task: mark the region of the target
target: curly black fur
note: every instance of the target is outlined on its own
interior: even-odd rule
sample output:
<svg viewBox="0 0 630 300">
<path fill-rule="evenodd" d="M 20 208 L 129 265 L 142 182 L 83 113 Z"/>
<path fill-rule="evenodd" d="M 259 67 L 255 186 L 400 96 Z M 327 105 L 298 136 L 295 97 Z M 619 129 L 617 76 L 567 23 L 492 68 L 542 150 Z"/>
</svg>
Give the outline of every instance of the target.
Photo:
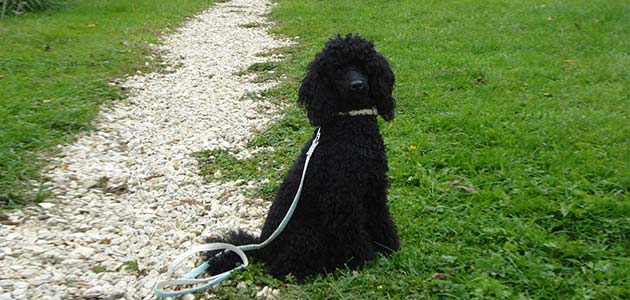
<svg viewBox="0 0 630 300">
<path fill-rule="evenodd" d="M 321 127 L 321 137 L 320 142 L 310 161 L 302 194 L 294 214 L 285 230 L 265 248 L 247 253 L 255 260 L 262 261 L 268 265 L 273 276 L 280 278 L 291 273 L 299 279 L 315 274 L 329 272 L 343 266 L 353 268 L 375 258 L 377 253 L 388 254 L 400 248 L 399 239 L 386 204 L 388 182 L 385 174 L 388 168 L 383 142 L 375 115 L 341 116 L 340 112 L 376 107 L 380 115 L 387 121 L 393 120 L 395 102 L 392 94 L 395 78 L 386 59 L 374 49 L 373 43 L 358 36 L 350 34 L 344 37 L 338 36 L 328 41 L 323 49 L 309 65 L 299 91 L 299 103 L 306 108 L 310 123 Z M 303 148 L 301 153 L 284 179 L 270 208 L 260 237 L 255 237 L 242 231 L 236 231 L 223 238 L 210 238 L 207 242 L 225 242 L 237 245 L 259 243 L 271 235 L 286 214 L 298 187 L 305 161 L 305 154 L 310 145 L 310 140 Z M 239 258 L 232 253 L 216 256 L 209 252 L 206 257 L 211 260 L 209 272 L 216 274 L 234 267 Z"/>
</svg>

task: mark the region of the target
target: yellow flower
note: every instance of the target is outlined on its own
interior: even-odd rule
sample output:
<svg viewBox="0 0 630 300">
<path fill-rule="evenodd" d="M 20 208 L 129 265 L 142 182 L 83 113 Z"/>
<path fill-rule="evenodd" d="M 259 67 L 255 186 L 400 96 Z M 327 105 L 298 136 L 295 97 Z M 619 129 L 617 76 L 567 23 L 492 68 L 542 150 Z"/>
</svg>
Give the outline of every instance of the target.
<svg viewBox="0 0 630 300">
<path fill-rule="evenodd" d="M 408 148 L 409 151 L 414 151 L 418 148 L 414 145 L 409 145 Z"/>
<path fill-rule="evenodd" d="M 378 285 L 377 288 L 378 289 L 383 289 L 383 286 L 382 285 Z"/>
</svg>

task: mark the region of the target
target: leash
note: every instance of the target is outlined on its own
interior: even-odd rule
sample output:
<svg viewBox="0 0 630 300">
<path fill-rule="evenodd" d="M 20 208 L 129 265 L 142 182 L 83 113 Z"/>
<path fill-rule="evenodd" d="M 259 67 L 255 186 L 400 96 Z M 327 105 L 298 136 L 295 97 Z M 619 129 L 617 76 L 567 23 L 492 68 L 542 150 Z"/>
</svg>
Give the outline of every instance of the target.
<svg viewBox="0 0 630 300">
<path fill-rule="evenodd" d="M 285 216 L 277 228 L 266 240 L 259 244 L 253 244 L 238 246 L 225 243 L 213 243 L 197 246 L 190 249 L 175 259 L 169 266 L 166 275 L 166 280 L 157 283 L 153 290 L 153 294 L 148 295 L 145 300 L 151 299 L 154 294 L 158 298 L 179 296 L 204 290 L 215 286 L 230 277 L 232 272 L 244 270 L 249 264 L 247 257 L 244 252 L 263 248 L 273 241 L 283 231 L 290 220 L 297 206 L 301 194 L 306 173 L 309 162 L 312 155 L 319 142 L 321 131 L 319 127 L 316 135 L 312 142 L 310 147 L 307 152 L 301 179 L 298 189 L 291 205 Z M 189 272 L 178 279 L 171 279 L 174 271 L 187 258 L 199 252 L 212 251 L 214 250 L 223 250 L 218 255 L 226 252 L 231 251 L 238 255 L 242 262 L 240 266 L 226 272 L 208 277 L 196 279 L 196 277 L 203 273 L 209 266 L 208 261 Z M 181 290 L 175 290 L 176 287 L 184 285 L 196 285 L 201 284 L 200 286 Z"/>
</svg>

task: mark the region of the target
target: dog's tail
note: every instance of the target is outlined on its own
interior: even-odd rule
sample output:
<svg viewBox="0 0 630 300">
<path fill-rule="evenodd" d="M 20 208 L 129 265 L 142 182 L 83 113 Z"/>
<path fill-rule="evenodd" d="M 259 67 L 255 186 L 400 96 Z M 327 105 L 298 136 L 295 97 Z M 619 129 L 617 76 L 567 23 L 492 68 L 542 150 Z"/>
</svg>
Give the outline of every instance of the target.
<svg viewBox="0 0 630 300">
<path fill-rule="evenodd" d="M 209 251 L 204 254 L 204 260 L 209 262 L 208 272 L 213 275 L 219 274 L 230 270 L 238 266 L 241 262 L 240 256 L 230 251 L 219 253 L 219 251 Z M 229 232 L 225 237 L 220 238 L 216 237 L 210 237 L 206 239 L 206 243 L 226 243 L 238 246 L 259 243 L 259 238 L 252 235 L 242 230 Z M 247 257 L 256 259 L 258 255 L 259 250 L 252 250 L 246 252 Z"/>
</svg>

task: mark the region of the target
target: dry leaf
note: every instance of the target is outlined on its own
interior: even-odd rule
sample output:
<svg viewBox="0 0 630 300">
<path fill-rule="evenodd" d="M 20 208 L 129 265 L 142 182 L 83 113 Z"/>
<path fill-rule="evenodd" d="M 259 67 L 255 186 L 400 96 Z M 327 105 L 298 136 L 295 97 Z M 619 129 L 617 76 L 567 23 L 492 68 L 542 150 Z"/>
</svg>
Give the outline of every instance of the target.
<svg viewBox="0 0 630 300">
<path fill-rule="evenodd" d="M 93 28 L 96 27 L 96 24 L 95 24 L 91 23 L 93 24 L 89 24 L 85 25 L 89 28 Z"/>
<path fill-rule="evenodd" d="M 99 244 L 109 245 L 111 243 L 111 239 L 108 239 L 106 238 L 101 240 L 100 239 Z"/>
<path fill-rule="evenodd" d="M 458 179 L 450 181 L 448 183 L 450 187 L 452 187 L 461 183 L 464 182 L 464 179 Z"/>
<path fill-rule="evenodd" d="M 107 189 L 109 186 L 109 178 L 105 176 L 101 176 L 97 181 L 97 182 L 89 187 L 91 189 L 96 188 Z"/>
<path fill-rule="evenodd" d="M 49 103 L 54 101 L 54 99 L 45 99 L 41 101 L 44 103 Z"/>
<path fill-rule="evenodd" d="M 452 186 L 452 188 L 465 190 L 466 192 L 473 193 L 477 191 L 474 188 L 466 186 L 456 185 L 457 186 Z"/>
<path fill-rule="evenodd" d="M 180 200 L 180 202 L 181 204 L 196 205 L 200 204 L 197 200 L 193 199 L 182 199 L 184 200 Z"/>
<path fill-rule="evenodd" d="M 457 179 L 448 182 L 450 188 L 457 189 L 461 189 L 467 192 L 472 193 L 476 192 L 476 190 L 472 187 L 461 185 L 459 184 L 465 181 L 463 180 L 465 179 Z"/>
<path fill-rule="evenodd" d="M 69 165 L 68 163 L 62 162 L 59 166 L 61 169 L 66 170 L 68 169 Z"/>
<path fill-rule="evenodd" d="M 151 175 L 144 178 L 145 182 L 146 181 L 157 178 L 162 177 L 165 175 L 163 174 L 154 174 L 156 175 Z"/>
<path fill-rule="evenodd" d="M 435 273 L 430 276 L 431 279 L 445 279 L 450 277 L 450 275 L 449 274 L 441 273 Z"/>
<path fill-rule="evenodd" d="M 21 224 L 23 220 L 23 218 L 21 219 L 17 217 L 11 217 L 4 214 L 0 214 L 0 223 L 5 225 L 16 226 Z"/>
<path fill-rule="evenodd" d="M 128 190 L 128 185 L 125 183 L 117 186 L 111 187 L 106 188 L 104 192 L 118 195 L 121 195 L 127 192 Z"/>
<path fill-rule="evenodd" d="M 4 220 L 6 221 L 0 221 L 3 225 L 14 226 L 18 225 L 21 223 L 18 221 Z"/>
</svg>

